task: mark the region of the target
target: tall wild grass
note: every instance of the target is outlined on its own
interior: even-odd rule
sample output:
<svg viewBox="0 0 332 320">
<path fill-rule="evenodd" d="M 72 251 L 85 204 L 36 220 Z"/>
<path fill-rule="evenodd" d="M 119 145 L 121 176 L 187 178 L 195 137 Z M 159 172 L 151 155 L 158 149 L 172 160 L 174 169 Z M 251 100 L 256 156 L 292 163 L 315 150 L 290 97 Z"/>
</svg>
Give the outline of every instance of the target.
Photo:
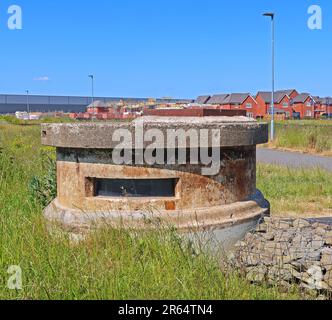
<svg viewBox="0 0 332 320">
<path fill-rule="evenodd" d="M 153 232 L 136 233 L 123 230 L 102 230 L 92 234 L 83 242 L 73 244 L 66 235 L 51 236 L 47 231 L 42 216 L 43 202 L 30 198 L 32 177 L 41 177 L 46 174 L 45 157 L 54 157 L 54 149 L 40 147 L 39 127 L 27 127 L 8 125 L 0 125 L 0 284 L 0 299 L 176 299 L 297 299 L 298 295 L 290 293 L 286 295 L 279 293 L 277 289 L 253 286 L 233 272 L 222 272 L 218 258 L 210 254 L 196 252 L 188 243 L 184 242 L 172 229 Z M 9 290 L 6 285 L 9 277 L 7 270 L 10 265 L 19 265 L 23 273 L 23 289 L 16 291 Z"/>
<path fill-rule="evenodd" d="M 299 122 L 293 121 L 277 122 L 276 129 L 276 137 L 275 141 L 269 144 L 269 146 L 284 149 L 291 149 L 297 151 L 299 151 L 322 154 L 332 156 L 332 122 L 326 121 L 317 122 L 313 121 Z"/>
</svg>

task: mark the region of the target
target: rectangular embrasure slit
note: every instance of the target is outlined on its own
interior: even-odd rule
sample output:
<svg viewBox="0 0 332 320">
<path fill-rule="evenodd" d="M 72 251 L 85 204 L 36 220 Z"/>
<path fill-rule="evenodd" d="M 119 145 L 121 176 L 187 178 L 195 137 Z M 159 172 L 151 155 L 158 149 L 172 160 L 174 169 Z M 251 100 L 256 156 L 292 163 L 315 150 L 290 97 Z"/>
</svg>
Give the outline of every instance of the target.
<svg viewBox="0 0 332 320">
<path fill-rule="evenodd" d="M 95 196 L 104 197 L 143 198 L 149 198 L 153 197 L 158 198 L 170 198 L 176 196 L 176 190 L 178 179 L 95 179 L 94 185 L 95 187 Z"/>
</svg>

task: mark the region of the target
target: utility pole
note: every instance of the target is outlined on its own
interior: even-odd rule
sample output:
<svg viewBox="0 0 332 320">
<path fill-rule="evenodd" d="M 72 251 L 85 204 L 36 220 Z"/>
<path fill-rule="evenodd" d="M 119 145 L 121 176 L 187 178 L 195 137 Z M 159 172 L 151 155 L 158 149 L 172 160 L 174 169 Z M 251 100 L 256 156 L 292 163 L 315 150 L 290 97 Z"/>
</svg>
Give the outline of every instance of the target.
<svg viewBox="0 0 332 320">
<path fill-rule="evenodd" d="M 28 120 L 30 120 L 30 111 L 29 96 L 29 90 L 26 90 L 26 100 L 27 106 Z"/>
<path fill-rule="evenodd" d="M 274 141 L 275 135 L 275 103 L 274 105 L 275 99 L 274 100 L 275 94 L 275 14 L 273 13 L 264 13 L 263 16 L 270 17 L 271 19 L 272 39 L 272 85 L 271 106 L 272 117 L 271 124 L 271 141 Z"/>
<path fill-rule="evenodd" d="M 330 99 L 328 96 L 326 103 L 327 101 L 327 117 L 329 121 L 332 113 L 332 111 L 329 110 L 332 110 L 330 103 L 331 103 L 330 100 Z"/>
<path fill-rule="evenodd" d="M 94 103 L 94 75 L 89 75 L 89 78 L 91 78 L 92 92 L 92 97 L 91 95 L 92 99 L 92 103 Z"/>
</svg>

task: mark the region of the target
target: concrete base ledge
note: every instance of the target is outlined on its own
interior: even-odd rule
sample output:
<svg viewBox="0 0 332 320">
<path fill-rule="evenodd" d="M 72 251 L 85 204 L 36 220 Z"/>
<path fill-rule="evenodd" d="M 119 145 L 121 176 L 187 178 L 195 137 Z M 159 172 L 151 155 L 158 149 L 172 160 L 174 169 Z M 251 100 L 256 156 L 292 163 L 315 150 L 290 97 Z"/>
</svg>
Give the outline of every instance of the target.
<svg viewBox="0 0 332 320">
<path fill-rule="evenodd" d="M 214 232 L 250 222 L 257 221 L 265 215 L 269 214 L 270 206 L 258 190 L 248 201 L 235 203 L 230 205 L 196 209 L 197 210 L 175 211 L 149 212 L 84 212 L 80 210 L 69 209 L 61 205 L 58 200 L 54 200 L 44 211 L 45 218 L 49 223 L 58 225 L 62 229 L 67 232 L 75 234 L 83 234 L 98 228 L 103 228 L 108 227 L 141 230 L 149 230 L 156 229 L 164 225 L 174 226 L 180 233 L 205 232 Z"/>
</svg>

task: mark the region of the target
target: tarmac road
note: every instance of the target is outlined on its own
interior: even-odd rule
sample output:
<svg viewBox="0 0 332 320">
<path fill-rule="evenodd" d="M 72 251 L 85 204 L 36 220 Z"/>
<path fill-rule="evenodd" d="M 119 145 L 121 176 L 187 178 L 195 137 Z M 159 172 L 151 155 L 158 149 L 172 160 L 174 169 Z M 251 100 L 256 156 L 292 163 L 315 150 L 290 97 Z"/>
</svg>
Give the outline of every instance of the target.
<svg viewBox="0 0 332 320">
<path fill-rule="evenodd" d="M 332 172 L 332 157 L 327 157 L 305 154 L 293 152 L 289 152 L 274 150 L 263 148 L 257 148 L 257 161 L 261 163 L 281 165 L 284 166 L 296 168 L 316 168 L 318 167 Z"/>
</svg>

